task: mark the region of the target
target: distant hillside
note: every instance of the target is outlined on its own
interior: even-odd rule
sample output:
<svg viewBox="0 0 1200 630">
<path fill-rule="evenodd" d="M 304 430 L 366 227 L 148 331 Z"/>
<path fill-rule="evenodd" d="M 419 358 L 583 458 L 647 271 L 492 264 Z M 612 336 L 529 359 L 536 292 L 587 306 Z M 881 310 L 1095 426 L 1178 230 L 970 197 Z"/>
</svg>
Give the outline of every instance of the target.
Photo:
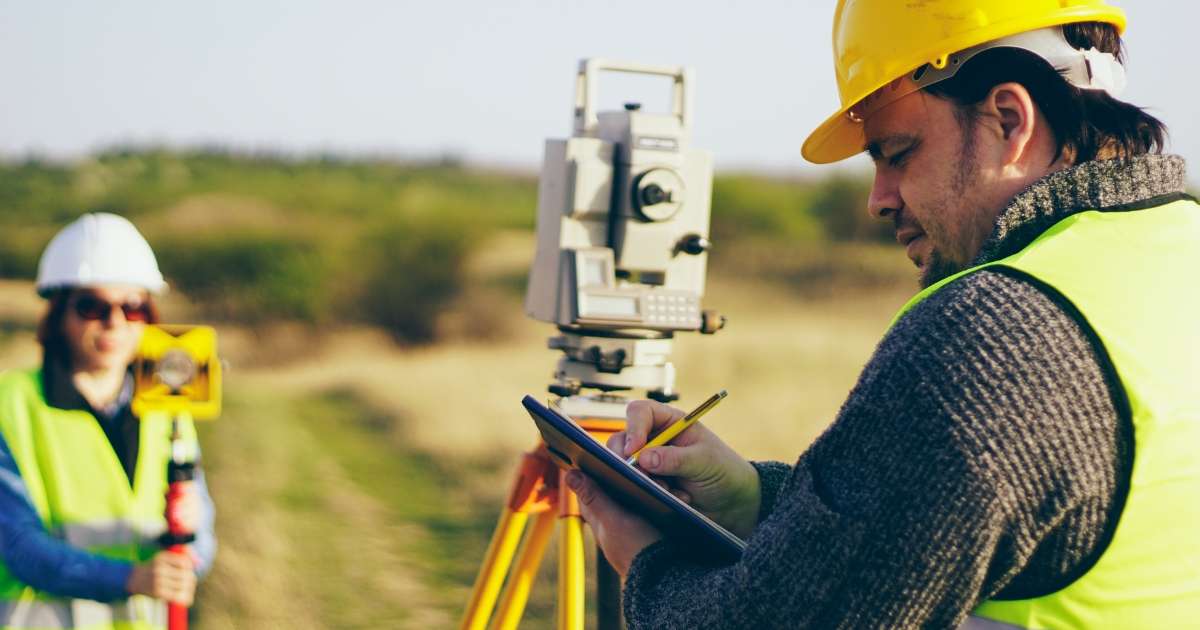
<svg viewBox="0 0 1200 630">
<path fill-rule="evenodd" d="M 384 326 L 399 340 L 418 342 L 434 340 L 436 314 L 462 291 L 465 257 L 495 232 L 533 229 L 537 198 L 536 176 L 476 170 L 452 163 L 403 163 L 374 160 L 239 154 L 217 150 L 122 149 L 106 151 L 72 164 L 30 160 L 0 164 L 0 277 L 29 278 L 35 274 L 37 257 L 54 232 L 83 211 L 107 211 L 131 217 L 153 244 L 170 283 L 196 301 L 208 317 L 252 322 L 284 319 L 316 323 L 334 320 L 366 321 Z M 868 182 L 850 178 L 810 181 L 730 174 L 715 177 L 712 228 L 716 257 L 728 271 L 762 269 L 761 253 L 797 249 L 824 251 L 827 243 L 890 240 L 890 227 L 869 220 L 864 209 Z M 797 274 L 771 265 L 769 270 L 785 280 Z"/>
</svg>

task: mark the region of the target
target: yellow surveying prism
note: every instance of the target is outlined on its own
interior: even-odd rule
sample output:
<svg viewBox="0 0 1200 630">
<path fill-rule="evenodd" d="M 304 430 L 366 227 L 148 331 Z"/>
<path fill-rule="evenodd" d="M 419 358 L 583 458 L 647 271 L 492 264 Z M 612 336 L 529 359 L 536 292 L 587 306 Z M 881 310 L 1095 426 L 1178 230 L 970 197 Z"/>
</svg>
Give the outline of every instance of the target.
<svg viewBox="0 0 1200 630">
<path fill-rule="evenodd" d="M 168 484 L 165 515 L 166 529 L 159 541 L 170 553 L 187 556 L 186 545 L 195 540 L 195 533 L 180 519 L 178 508 L 186 492 L 185 487 L 196 478 L 199 452 L 191 419 L 215 419 L 221 412 L 221 365 L 216 348 L 216 330 L 209 326 L 151 325 L 145 327 L 137 355 L 133 364 L 135 391 L 131 405 L 133 413 L 141 419 L 152 413 L 166 413 L 171 419 L 170 455 L 165 472 Z M 188 630 L 188 606 L 169 601 L 167 607 L 167 630 Z"/>
<path fill-rule="evenodd" d="M 132 411 L 140 417 L 147 411 L 162 411 L 173 415 L 186 414 L 194 419 L 214 419 L 221 412 L 221 365 L 216 353 L 216 330 L 209 326 L 170 326 L 146 326 L 134 365 L 135 395 L 132 401 Z"/>
</svg>

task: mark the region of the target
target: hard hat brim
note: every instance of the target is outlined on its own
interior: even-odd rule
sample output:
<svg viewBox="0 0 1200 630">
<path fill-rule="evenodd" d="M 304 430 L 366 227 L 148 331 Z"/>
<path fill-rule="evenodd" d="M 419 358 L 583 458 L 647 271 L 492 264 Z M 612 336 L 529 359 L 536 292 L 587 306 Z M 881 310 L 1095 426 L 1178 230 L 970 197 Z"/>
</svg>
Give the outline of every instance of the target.
<svg viewBox="0 0 1200 630">
<path fill-rule="evenodd" d="M 34 287 L 39 297 L 48 298 L 55 292 L 63 290 L 85 289 L 110 286 L 130 286 L 144 290 L 156 297 L 164 297 L 169 291 L 169 283 L 162 281 L 151 284 L 143 280 L 115 279 L 100 279 L 89 282 L 61 282 L 50 284 L 39 284 Z"/>
<path fill-rule="evenodd" d="M 815 164 L 830 164 L 850 157 L 864 151 L 865 137 L 862 124 L 849 119 L 848 114 L 850 107 L 845 107 L 825 121 L 809 135 L 802 147 L 802 157 Z"/>
</svg>

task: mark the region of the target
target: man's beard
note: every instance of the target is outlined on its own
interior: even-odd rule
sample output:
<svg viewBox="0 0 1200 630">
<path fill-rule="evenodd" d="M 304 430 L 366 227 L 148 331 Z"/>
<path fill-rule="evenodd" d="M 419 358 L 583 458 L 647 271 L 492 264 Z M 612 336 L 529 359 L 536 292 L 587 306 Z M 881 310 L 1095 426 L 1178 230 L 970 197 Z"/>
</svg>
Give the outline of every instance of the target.
<svg viewBox="0 0 1200 630">
<path fill-rule="evenodd" d="M 921 270 L 919 280 L 919 284 L 921 288 L 927 288 L 941 280 L 951 276 L 961 271 L 966 268 L 964 265 L 958 264 L 945 258 L 937 249 L 933 249 L 930 255 L 927 263 Z"/>
<path fill-rule="evenodd" d="M 961 139 L 959 150 L 958 168 L 953 179 L 950 198 L 955 201 L 964 199 L 966 190 L 975 182 L 978 176 L 978 164 L 975 154 L 974 119 L 959 119 Z M 922 288 L 926 288 L 969 267 L 969 261 L 956 262 L 944 255 L 937 247 L 936 240 L 933 244 L 927 263 L 921 270 L 919 283 Z"/>
</svg>

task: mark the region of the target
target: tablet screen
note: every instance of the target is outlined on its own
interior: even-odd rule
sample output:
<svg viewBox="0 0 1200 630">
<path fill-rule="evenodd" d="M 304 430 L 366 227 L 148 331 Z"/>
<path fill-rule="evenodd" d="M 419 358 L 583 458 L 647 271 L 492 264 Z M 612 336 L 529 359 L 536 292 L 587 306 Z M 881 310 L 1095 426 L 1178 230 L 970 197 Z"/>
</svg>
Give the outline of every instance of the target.
<svg viewBox="0 0 1200 630">
<path fill-rule="evenodd" d="M 578 423 L 558 410 L 545 406 L 531 396 L 525 396 L 522 403 L 535 422 L 551 456 L 560 467 L 580 469 L 589 475 L 615 500 L 652 523 L 667 537 L 695 554 L 697 560 L 720 562 L 737 561 L 746 545 L 742 540 L 673 495 L 638 468 L 630 465 L 588 434 Z"/>
</svg>

